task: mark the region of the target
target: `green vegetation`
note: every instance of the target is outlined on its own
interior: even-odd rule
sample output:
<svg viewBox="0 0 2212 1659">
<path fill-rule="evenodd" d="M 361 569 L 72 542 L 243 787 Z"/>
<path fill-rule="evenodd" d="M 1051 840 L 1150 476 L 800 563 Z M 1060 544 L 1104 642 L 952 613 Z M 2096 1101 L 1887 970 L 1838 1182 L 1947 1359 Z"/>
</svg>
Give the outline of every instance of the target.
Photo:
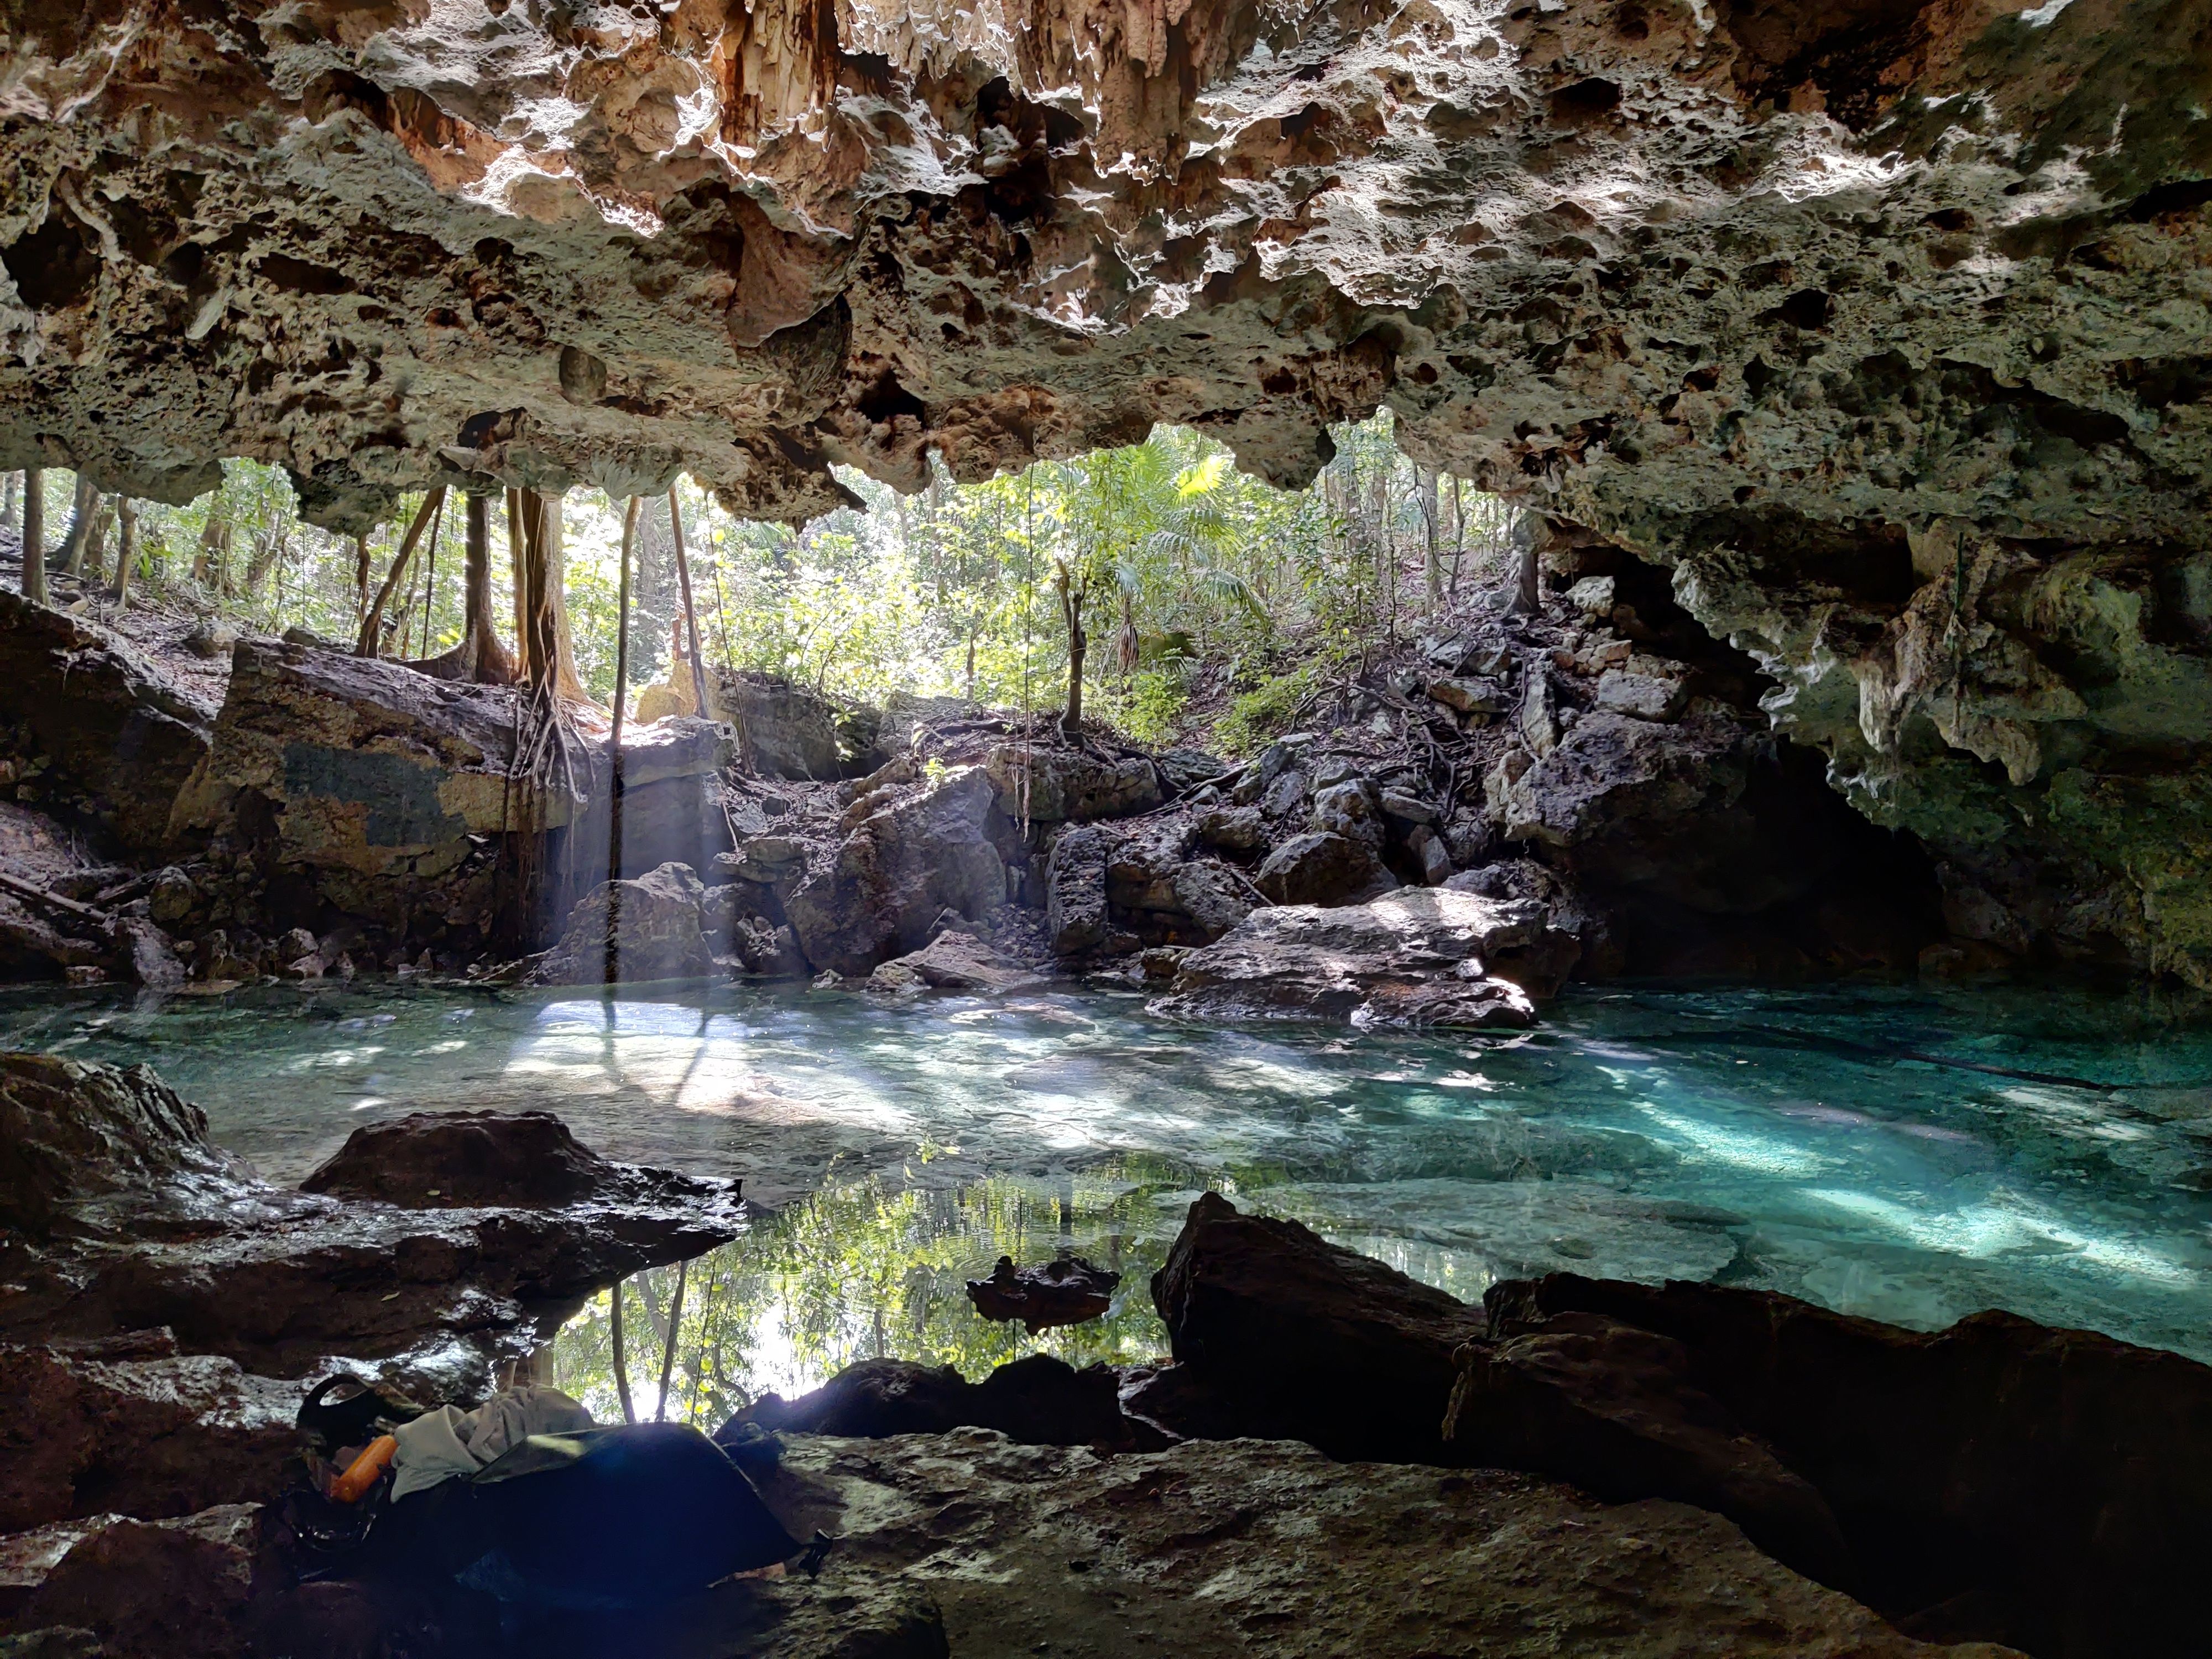
<svg viewBox="0 0 2212 1659">
<path fill-rule="evenodd" d="M 710 661 L 778 673 L 842 696 L 875 701 L 896 689 L 1041 710 L 1066 708 L 1073 656 L 1086 710 L 1149 742 L 1206 736 L 1241 749 L 1280 729 L 1322 676 L 1410 631 L 1467 591 L 1501 580 L 1510 512 L 1500 503 L 1400 454 L 1387 414 L 1335 430 L 1336 458 L 1307 490 L 1279 492 L 1238 471 L 1224 448 L 1195 432 L 1162 428 L 1144 443 L 963 486 L 943 473 L 912 498 L 849 471 L 840 475 L 866 504 L 796 527 L 735 520 L 686 479 L 678 488 L 705 652 Z M 282 471 L 234 460 L 220 488 L 183 508 L 138 503 L 129 598 L 213 611 L 268 633 L 297 627 L 348 643 L 422 497 L 403 496 L 392 517 L 361 544 L 307 526 Z M 562 503 L 568 599 L 579 676 L 594 699 L 611 695 L 622 503 L 580 489 Z M 436 515 L 386 616 L 386 655 L 426 658 L 455 645 L 462 635 L 463 512 L 457 495 Z M 678 600 L 668 499 L 642 501 L 633 579 L 632 686 L 665 677 Z M 118 514 L 101 501 L 88 528 L 82 569 L 114 595 Z M 45 474 L 46 544 L 62 545 L 77 496 L 71 474 Z M 490 523 L 493 589 L 511 592 L 506 515 L 495 501 Z M 0 511 L 21 522 L 12 490 Z"/>
</svg>

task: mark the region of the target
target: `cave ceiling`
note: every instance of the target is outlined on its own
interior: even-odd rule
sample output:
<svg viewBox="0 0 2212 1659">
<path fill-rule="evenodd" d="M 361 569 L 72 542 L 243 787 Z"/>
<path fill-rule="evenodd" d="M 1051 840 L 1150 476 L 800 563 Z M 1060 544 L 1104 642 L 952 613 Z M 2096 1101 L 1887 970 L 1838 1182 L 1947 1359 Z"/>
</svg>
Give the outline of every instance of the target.
<svg viewBox="0 0 2212 1659">
<path fill-rule="evenodd" d="M 1936 844 L 1973 926 L 2064 934 L 2212 983 L 2212 860 L 2201 748 L 2212 735 L 2207 463 L 2212 446 L 2212 1 L 1566 0 L 1245 4 L 1225 0 L 775 0 L 622 6 L 518 0 L 88 0 L 0 3 L 0 465 L 81 467 L 106 486 L 173 501 L 207 488 L 226 455 L 283 464 L 318 523 L 356 531 L 425 483 L 653 489 L 688 471 L 738 514 L 800 519 L 843 500 L 833 464 L 916 489 L 934 451 L 964 480 L 1187 423 L 1218 436 L 1257 475 L 1297 486 L 1329 458 L 1328 423 L 1390 407 L 1404 447 L 1670 567 L 1683 603 L 1767 666 L 1777 724 L 1823 747 L 1854 800 Z"/>
</svg>

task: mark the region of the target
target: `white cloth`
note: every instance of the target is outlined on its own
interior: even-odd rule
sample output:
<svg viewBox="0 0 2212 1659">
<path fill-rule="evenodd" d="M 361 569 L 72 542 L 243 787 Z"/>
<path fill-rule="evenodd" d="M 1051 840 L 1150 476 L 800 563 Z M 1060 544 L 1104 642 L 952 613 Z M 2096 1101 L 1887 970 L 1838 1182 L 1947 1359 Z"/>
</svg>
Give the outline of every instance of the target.
<svg viewBox="0 0 2212 1659">
<path fill-rule="evenodd" d="M 588 1410 L 563 1393 L 550 1387 L 529 1386 L 504 1391 L 467 1414 L 450 1405 L 428 1412 L 395 1430 L 393 1502 L 457 1476 L 471 1475 L 532 1435 L 563 1433 L 595 1426 Z"/>
</svg>

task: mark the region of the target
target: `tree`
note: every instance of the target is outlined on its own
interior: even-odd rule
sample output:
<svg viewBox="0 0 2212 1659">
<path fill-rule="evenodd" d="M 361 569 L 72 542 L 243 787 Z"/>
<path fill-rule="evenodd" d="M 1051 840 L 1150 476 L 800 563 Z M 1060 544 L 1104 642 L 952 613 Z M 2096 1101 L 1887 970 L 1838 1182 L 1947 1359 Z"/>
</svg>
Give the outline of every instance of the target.
<svg viewBox="0 0 2212 1659">
<path fill-rule="evenodd" d="M 44 470 L 32 467 L 26 470 L 21 549 L 22 556 L 21 586 L 24 598 L 43 605 L 48 599 L 44 546 Z"/>
</svg>

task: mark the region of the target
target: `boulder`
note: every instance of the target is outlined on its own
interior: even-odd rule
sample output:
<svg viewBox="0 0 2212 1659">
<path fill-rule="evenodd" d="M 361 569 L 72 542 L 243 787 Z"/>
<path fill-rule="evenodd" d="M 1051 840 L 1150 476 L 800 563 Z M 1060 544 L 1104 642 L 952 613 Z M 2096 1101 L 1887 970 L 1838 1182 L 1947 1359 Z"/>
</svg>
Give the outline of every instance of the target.
<svg viewBox="0 0 2212 1659">
<path fill-rule="evenodd" d="M 1498 681 L 1480 678 L 1452 676 L 1431 679 L 1425 686 L 1427 696 L 1462 714 L 1494 715 L 1505 713 L 1513 706 L 1510 691 Z"/>
<path fill-rule="evenodd" d="M 1032 747 L 1007 744 L 993 748 L 983 761 L 1000 810 L 1009 819 L 1043 823 L 1091 820 L 1147 811 L 1159 805 L 1163 798 L 1155 764 L 1146 757 L 1107 755 L 1086 749 Z"/>
<path fill-rule="evenodd" d="M 732 1439 L 741 1424 L 752 1423 L 772 1431 L 872 1438 L 902 1435 L 939 1435 L 963 1427 L 990 1428 L 1027 1444 L 1123 1446 L 1132 1443 L 1132 1426 L 1121 1416 L 1116 1376 L 1103 1364 L 1078 1370 L 1055 1357 L 1037 1354 L 1000 1366 L 981 1383 L 967 1382 L 955 1368 L 890 1358 L 869 1359 L 847 1367 L 820 1389 L 790 1401 L 772 1392 L 732 1419 L 715 1437 Z"/>
<path fill-rule="evenodd" d="M 294 1422 L 301 1387 L 252 1376 L 226 1358 L 179 1354 L 170 1332 L 154 1329 L 100 1342 L 57 1346 L 0 1346 L 0 1534 L 118 1510 L 148 1520 L 181 1516 L 216 1504 L 271 1500 L 282 1492 L 298 1441 Z"/>
<path fill-rule="evenodd" d="M 1352 905 L 1398 885 L 1369 839 L 1328 831 L 1309 831 L 1281 842 L 1261 865 L 1254 881 L 1261 892 L 1279 905 Z"/>
<path fill-rule="evenodd" d="M 173 682 L 128 641 L 76 616 L 27 601 L 14 592 L 0 591 L 0 725 L 20 723 L 49 767 L 43 787 L 51 802 L 101 823 L 129 850 L 150 854 L 172 843 L 179 829 L 172 820 L 181 793 L 209 754 L 216 711 Z"/>
<path fill-rule="evenodd" d="M 180 824 L 209 830 L 233 819 L 264 824 L 267 860 L 337 911 L 398 930 L 421 916 L 487 915 L 491 905 L 493 860 L 478 844 L 527 827 L 563 836 L 557 867 L 587 881 L 607 867 L 612 761 L 605 744 L 568 741 L 569 764 L 552 764 L 538 781 L 509 775 L 517 725 L 513 690 L 435 679 L 400 664 L 316 647 L 240 641 L 208 760 L 177 804 Z M 722 724 L 676 717 L 635 732 L 624 740 L 623 874 L 641 873 L 672 860 L 704 868 L 729 842 L 716 776 L 731 755 L 732 734 Z M 550 896 L 556 917 L 583 896 L 573 889 Z"/>
<path fill-rule="evenodd" d="M 1854 1558 L 1826 1502 L 1809 1482 L 1787 1468 L 1719 1401 L 1694 1382 L 1687 1351 L 1675 1340 L 1596 1315 L 1566 1315 L 1492 1344 L 1472 1343 L 1460 1352 L 1461 1372 L 1444 1423 L 1444 1439 L 1471 1462 L 1562 1479 L 1612 1503 L 1662 1497 L 1696 1504 L 1735 1520 L 1753 1543 L 1785 1565 L 1832 1587 L 1851 1590 L 1859 1577 Z"/>
<path fill-rule="evenodd" d="M 1228 851 L 1248 852 L 1257 848 L 1263 841 L 1265 824 L 1261 813 L 1254 807 L 1233 807 L 1215 808 L 1202 814 L 1196 822 L 1195 831 L 1200 843 Z"/>
<path fill-rule="evenodd" d="M 98 1637 L 104 1659 L 227 1659 L 251 1652 L 249 1607 L 260 1558 L 263 1511 L 258 1504 L 228 1504 L 173 1520 L 151 1522 L 119 1517 L 76 1543 L 32 1595 L 18 1621 L 21 1627 L 60 1626 L 88 1629 Z"/>
<path fill-rule="evenodd" d="M 956 769 L 920 793 L 906 794 L 872 811 L 848 836 L 826 868 L 817 869 L 788 896 L 786 908 L 800 948 L 815 969 L 863 976 L 881 961 L 927 943 L 934 922 L 946 911 L 978 920 L 1006 902 L 1006 871 L 993 841 L 994 789 L 981 766 Z"/>
<path fill-rule="evenodd" d="M 1108 923 L 1107 867 L 1115 844 L 1107 832 L 1091 827 L 1069 827 L 1054 838 L 1048 859 L 1046 875 L 1046 932 L 1050 948 L 1058 955 L 1071 957 L 1104 945 Z"/>
<path fill-rule="evenodd" d="M 1595 708 L 1659 722 L 1670 720 L 1680 710 L 1686 690 L 1684 681 L 1631 672 L 1620 668 L 1608 668 L 1600 676 L 1595 691 Z"/>
<path fill-rule="evenodd" d="M 763 775 L 797 780 L 827 781 L 841 776 L 842 764 L 837 728 L 838 709 L 828 698 L 787 680 L 749 671 L 710 670 L 709 694 L 717 714 L 733 727 L 740 757 Z"/>
<path fill-rule="evenodd" d="M 1146 834 L 1124 834 L 1114 841 L 1105 869 L 1105 892 L 1109 920 L 1115 929 L 1146 945 L 1197 945 L 1217 939 L 1251 912 L 1255 896 L 1249 880 L 1219 861 L 1192 858 L 1187 827 L 1171 823 Z"/>
<path fill-rule="evenodd" d="M 758 915 L 745 915 L 738 917 L 732 927 L 732 940 L 740 964 L 746 972 L 774 978 L 805 977 L 808 965 L 793 929 L 787 925 L 778 926 Z"/>
<path fill-rule="evenodd" d="M 27 1053 L 0 1053 L 0 1224 L 39 1239 L 50 1236 L 66 1214 L 91 1201 L 188 1182 L 209 1185 L 252 1179 L 250 1171 L 210 1141 L 204 1112 L 185 1102 L 143 1064 L 126 1070 Z"/>
<path fill-rule="evenodd" d="M 1364 1024 L 1518 1028 L 1534 1023 L 1533 1007 L 1521 988 L 1486 970 L 1491 959 L 1504 960 L 1542 941 L 1545 915 L 1536 904 L 1498 902 L 1445 889 L 1405 890 L 1363 906 L 1285 905 L 1256 910 L 1218 941 L 1182 955 L 1168 994 L 1152 1002 L 1152 1012 L 1166 1017 L 1196 1019 L 1291 1018 L 1340 1018 Z"/>
<path fill-rule="evenodd" d="M 866 981 L 869 991 L 887 994 L 915 994 L 929 989 L 963 993 L 999 994 L 1031 988 L 1043 981 L 1040 973 L 998 952 L 971 934 L 950 930 L 939 935 L 922 949 L 877 965 Z"/>
<path fill-rule="evenodd" d="M 1934 1637 L 2002 1641 L 2054 1659 L 2112 1659 L 2201 1647 L 2205 1613 L 2196 1569 L 2203 1545 L 2203 1494 L 2212 1483 L 2212 1366 L 2086 1332 L 2052 1329 L 2005 1313 L 1980 1313 L 1938 1333 L 1918 1333 L 1838 1314 L 1771 1291 L 1686 1282 L 1653 1286 L 1555 1275 L 1495 1286 L 1486 1298 L 1494 1329 L 1506 1342 L 1610 1321 L 1680 1346 L 1645 1352 L 1665 1366 L 1616 1371 L 1599 1383 L 1613 1395 L 1616 1417 L 1644 1410 L 1638 1401 L 1687 1389 L 1709 1395 L 1825 1500 L 1856 1559 L 1855 1591 L 1879 1609 Z"/>
<path fill-rule="evenodd" d="M 1873 1613 L 1765 1558 L 1724 1520 L 1676 1504 L 1609 1507 L 1568 1488 L 1504 1472 L 1336 1463 L 1295 1443 L 1200 1443 L 1103 1459 L 1081 1446 L 1025 1445 L 974 1431 L 871 1441 L 794 1438 L 773 1490 L 798 1515 L 840 1535 L 818 1573 L 736 1582 L 716 1590 L 700 1618 L 731 1649 L 762 1659 L 891 1659 L 1068 1652 L 1190 1659 L 1264 1654 L 1273 1659 L 1448 1655 L 1486 1659 L 1545 1654 L 1624 1659 L 1711 1655 L 1735 1659 L 2006 1659 L 1997 1650 L 1931 1649 L 1898 1634 Z"/>
<path fill-rule="evenodd" d="M 1175 1367 L 1140 1381 L 1127 1397 L 1127 1410 L 1176 1432 L 1300 1438 L 1337 1457 L 1439 1461 L 1447 1456 L 1442 1427 L 1456 1377 L 1454 1351 L 1486 1328 L 1484 1312 L 1370 1258 L 1328 1243 L 1297 1222 L 1243 1214 L 1225 1199 L 1208 1192 L 1195 1200 L 1166 1261 L 1150 1284 L 1153 1302 L 1169 1333 Z"/>
<path fill-rule="evenodd" d="M 301 1190 L 416 1209 L 487 1206 L 547 1207 L 600 1199 L 620 1200 L 636 1196 L 641 1175 L 635 1167 L 613 1164 L 581 1145 L 557 1116 L 544 1111 L 482 1111 L 420 1112 L 356 1128 L 339 1151 L 301 1182 Z"/>
<path fill-rule="evenodd" d="M 668 862 L 637 878 L 601 884 L 576 903 L 560 942 L 530 969 L 530 983 L 568 984 L 644 981 L 707 977 L 714 971 L 711 949 L 704 932 L 703 907 L 705 890 L 690 866 Z"/>
</svg>

